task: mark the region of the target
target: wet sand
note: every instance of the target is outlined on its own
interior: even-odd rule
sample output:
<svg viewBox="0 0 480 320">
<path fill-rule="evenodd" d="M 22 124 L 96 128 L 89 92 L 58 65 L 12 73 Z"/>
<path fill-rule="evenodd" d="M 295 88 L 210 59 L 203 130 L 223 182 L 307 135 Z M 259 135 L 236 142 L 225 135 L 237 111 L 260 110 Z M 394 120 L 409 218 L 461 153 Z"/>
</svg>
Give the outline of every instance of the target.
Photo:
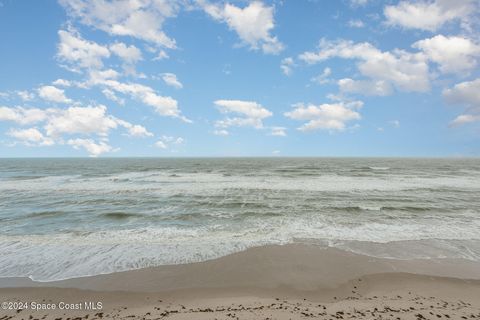
<svg viewBox="0 0 480 320">
<path fill-rule="evenodd" d="M 418 260 L 398 260 L 374 258 L 333 249 L 326 249 L 309 245 L 287 245 L 258 247 L 210 261 L 182 265 L 157 267 L 103 275 L 43 283 L 24 278 L 0 278 L 0 301 L 21 302 L 25 305 L 8 310 L 0 309 L 0 319 L 192 319 L 304 319 L 308 318 L 329 319 L 480 319 L 480 263 L 460 259 Z M 43 308 L 51 307 L 46 310 L 33 310 L 31 306 Z M 78 310 L 65 309 L 67 306 Z"/>
</svg>

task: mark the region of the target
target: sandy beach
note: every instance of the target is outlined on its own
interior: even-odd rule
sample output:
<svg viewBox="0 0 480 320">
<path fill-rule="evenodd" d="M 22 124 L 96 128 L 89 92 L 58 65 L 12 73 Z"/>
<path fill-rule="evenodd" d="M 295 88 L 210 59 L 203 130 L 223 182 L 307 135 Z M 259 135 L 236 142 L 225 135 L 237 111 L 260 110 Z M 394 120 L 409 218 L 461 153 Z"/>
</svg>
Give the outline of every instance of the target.
<svg viewBox="0 0 480 320">
<path fill-rule="evenodd" d="M 35 282 L 25 278 L 4 278 L 0 280 L 2 302 L 11 302 L 7 309 L 2 309 L 0 319 L 205 319 L 303 319 L 308 318 L 333 319 L 480 319 L 480 267 L 478 263 L 457 259 L 400 260 L 382 259 L 359 255 L 335 249 L 326 249 L 311 245 L 286 245 L 257 247 L 214 260 L 183 265 L 165 266 L 52 282 Z"/>
</svg>

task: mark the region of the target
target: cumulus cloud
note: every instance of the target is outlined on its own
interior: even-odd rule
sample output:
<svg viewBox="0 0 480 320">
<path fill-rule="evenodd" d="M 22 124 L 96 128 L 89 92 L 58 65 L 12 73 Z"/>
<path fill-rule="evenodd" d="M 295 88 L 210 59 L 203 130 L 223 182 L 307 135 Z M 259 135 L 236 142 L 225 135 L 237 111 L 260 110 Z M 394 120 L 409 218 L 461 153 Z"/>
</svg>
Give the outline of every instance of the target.
<svg viewBox="0 0 480 320">
<path fill-rule="evenodd" d="M 213 19 L 226 23 L 230 29 L 235 31 L 244 44 L 248 45 L 251 49 L 256 50 L 261 49 L 264 53 L 271 54 L 277 54 L 284 49 L 284 45 L 279 41 L 277 37 L 272 35 L 271 32 L 275 27 L 274 18 L 274 8 L 266 5 L 259 1 L 252 1 L 246 7 L 241 8 L 229 3 L 221 4 L 215 4 L 204 1 L 198 1 L 203 8 Z"/>
<path fill-rule="evenodd" d="M 354 80 L 349 78 L 345 78 L 338 81 L 338 85 L 342 93 L 353 93 L 366 95 L 379 96 L 386 96 L 392 94 L 393 90 L 389 82 L 382 80 Z"/>
<path fill-rule="evenodd" d="M 129 95 L 135 99 L 137 99 L 150 106 L 159 114 L 165 116 L 176 117 L 181 119 L 186 122 L 190 122 L 192 121 L 181 115 L 177 100 L 173 99 L 172 97 L 159 95 L 150 87 L 136 83 L 123 83 L 116 80 L 108 79 L 96 83 L 101 84 L 106 86 L 110 89 L 120 93 Z"/>
<path fill-rule="evenodd" d="M 463 114 L 459 115 L 456 119 L 453 120 L 451 124 L 455 126 L 464 124 L 472 122 L 476 122 L 480 121 L 480 78 L 472 81 L 464 82 L 457 84 L 452 88 L 443 91 L 443 96 L 447 103 L 452 104 L 465 106 L 466 108 Z"/>
<path fill-rule="evenodd" d="M 163 73 L 161 76 L 162 80 L 168 85 L 173 87 L 177 89 L 179 89 L 183 88 L 183 84 L 179 81 L 176 75 L 172 73 Z"/>
<path fill-rule="evenodd" d="M 48 101 L 50 101 L 58 103 L 70 103 L 73 101 L 72 100 L 66 97 L 63 89 L 56 88 L 55 86 L 43 86 L 38 89 L 38 95 L 42 98 Z"/>
<path fill-rule="evenodd" d="M 100 86 L 108 90 L 103 92 L 106 97 L 117 102 L 122 100 L 114 94 L 111 93 L 115 92 L 129 96 L 133 99 L 136 99 L 153 108 L 159 115 L 166 116 L 175 117 L 189 123 L 192 121 L 182 115 L 179 109 L 177 100 L 168 96 L 161 96 L 151 87 L 137 83 L 128 83 L 117 81 L 118 74 L 116 71 L 109 69 L 110 70 L 97 71 L 95 70 L 90 72 L 90 78 L 85 82 L 84 86 Z"/>
<path fill-rule="evenodd" d="M 35 94 L 31 92 L 24 90 L 19 90 L 15 93 L 24 101 L 31 101 L 35 98 Z"/>
<path fill-rule="evenodd" d="M 133 125 L 129 123 L 125 123 L 123 124 L 128 130 L 128 135 L 134 137 L 152 137 L 153 135 L 153 133 L 149 132 L 146 128 L 140 125 Z"/>
<path fill-rule="evenodd" d="M 153 58 L 153 61 L 155 61 L 167 59 L 169 58 L 169 56 L 164 50 L 160 50 L 155 58 Z"/>
<path fill-rule="evenodd" d="M 102 59 L 110 57 L 110 52 L 108 48 L 92 41 L 88 41 L 82 38 L 76 30 L 72 29 L 68 30 L 61 30 L 58 32 L 60 39 L 57 50 L 57 56 L 60 61 L 68 64 L 70 69 L 70 70 L 80 72 L 79 68 L 93 68 L 98 69 L 103 67 L 103 63 Z"/>
<path fill-rule="evenodd" d="M 32 108 L 20 108 L 0 107 L 0 121 L 9 121 L 17 123 L 21 125 L 31 125 L 33 124 L 42 125 L 43 133 L 37 127 L 18 130 L 19 129 L 10 129 L 9 135 L 25 143 L 41 145 L 50 145 L 56 142 L 63 143 L 64 136 L 97 136 L 103 141 L 108 138 L 110 131 L 114 129 L 123 128 L 126 130 L 128 135 L 135 137 L 150 137 L 154 135 L 141 125 L 135 125 L 123 120 L 108 114 L 105 106 L 101 105 L 84 107 L 76 106 L 65 109 L 55 108 L 42 109 Z M 72 146 L 81 147 L 88 151 L 93 150 L 92 154 L 96 155 L 100 154 L 102 150 L 107 150 L 105 143 L 96 144 L 90 139 L 77 139 L 74 137 L 70 141 L 78 141 Z"/>
<path fill-rule="evenodd" d="M 106 88 L 102 90 L 102 92 L 106 98 L 112 101 L 116 102 L 121 105 L 124 105 L 125 103 L 125 99 L 119 98 L 115 93 L 115 92 L 109 89 Z"/>
<path fill-rule="evenodd" d="M 289 57 L 282 59 L 280 67 L 283 73 L 288 76 L 292 74 L 294 65 L 295 65 L 294 61 L 292 57 Z"/>
<path fill-rule="evenodd" d="M 446 23 L 454 21 L 460 21 L 464 26 L 468 26 L 470 22 L 470 18 L 471 14 L 478 10 L 478 3 L 474 0 L 458 0 L 454 1 L 446 0 L 422 0 L 418 1 L 402 1 L 395 5 L 389 5 L 385 7 L 384 12 L 387 24 L 398 26 L 409 29 L 417 29 L 431 31 L 436 31 Z"/>
<path fill-rule="evenodd" d="M 478 58 L 480 55 L 480 45 L 465 37 L 457 36 L 446 37 L 442 35 L 436 35 L 434 37 L 415 42 L 412 47 L 422 50 L 428 59 L 438 64 L 441 72 L 446 73 L 460 73 L 460 74 L 471 71 L 476 67 Z"/>
<path fill-rule="evenodd" d="M 463 125 L 469 123 L 476 122 L 480 122 L 480 114 L 475 115 L 471 114 L 464 114 L 457 116 L 451 123 L 452 126 L 458 126 Z"/>
<path fill-rule="evenodd" d="M 221 136 L 228 136 L 229 134 L 229 132 L 228 131 L 224 129 L 219 129 L 221 130 L 214 130 L 214 132 L 212 132 L 216 135 Z"/>
<path fill-rule="evenodd" d="M 31 128 L 27 129 L 10 129 L 6 134 L 19 140 L 24 144 L 30 146 L 36 146 L 34 145 L 43 146 L 50 146 L 54 144 L 54 140 L 50 138 L 45 136 L 36 128 Z"/>
<path fill-rule="evenodd" d="M 115 117 L 106 115 L 106 107 L 101 105 L 99 106 L 77 107 L 71 107 L 64 110 L 60 109 L 50 110 L 48 111 L 49 115 L 45 127 L 48 136 L 58 137 L 63 133 L 70 134 L 95 134 L 106 137 L 111 129 L 117 128 L 118 122 Z"/>
<path fill-rule="evenodd" d="M 271 130 L 270 133 L 271 136 L 286 136 L 286 128 L 284 127 L 275 126 L 268 128 Z"/>
<path fill-rule="evenodd" d="M 216 121 L 215 126 L 220 130 L 225 130 L 230 127 L 252 127 L 258 129 L 263 128 L 263 120 L 273 115 L 272 113 L 261 105 L 253 101 L 231 100 L 217 100 L 213 102 L 223 114 L 234 114 L 233 118 L 228 116 L 221 120 Z"/>
<path fill-rule="evenodd" d="M 9 107 L 4 107 L 0 107 L 0 121 L 10 121 L 18 123 L 22 125 L 32 124 L 43 121 L 47 118 L 47 114 L 44 110 L 36 108 L 27 108 L 17 107 L 13 108 Z"/>
<path fill-rule="evenodd" d="M 326 67 L 321 74 L 318 75 L 312 78 L 311 81 L 316 83 L 319 84 L 325 84 L 330 82 L 329 76 L 330 76 L 332 72 L 330 68 L 328 67 Z"/>
<path fill-rule="evenodd" d="M 425 92 L 429 90 L 431 76 L 428 63 L 433 63 L 437 65 L 440 72 L 444 73 L 467 74 L 476 68 L 480 54 L 480 45 L 467 38 L 459 36 L 449 36 L 438 35 L 433 37 L 415 42 L 412 47 L 419 50 L 418 52 L 410 52 L 403 50 L 395 49 L 391 51 L 381 51 L 369 43 L 356 43 L 345 40 L 329 41 L 322 38 L 317 51 L 308 51 L 299 55 L 299 59 L 309 64 L 314 64 L 334 58 L 352 59 L 358 61 L 357 66 L 359 73 L 366 78 L 357 80 L 349 78 L 339 79 L 338 84 L 341 92 L 367 95 L 386 96 L 392 94 L 396 90 L 407 92 Z"/>
<path fill-rule="evenodd" d="M 160 140 L 156 142 L 155 145 L 157 147 L 162 149 L 166 149 L 168 148 L 166 144 L 162 141 Z"/>
<path fill-rule="evenodd" d="M 137 62 L 143 59 L 141 51 L 133 45 L 129 46 L 121 42 L 116 42 L 108 47 L 99 44 L 95 42 L 83 39 L 79 33 L 71 27 L 67 30 L 59 30 L 60 41 L 58 45 L 57 56 L 58 60 L 66 65 L 63 65 L 71 71 L 81 73 L 86 69 L 90 71 L 95 70 L 101 70 L 104 65 L 104 59 L 108 58 L 113 54 L 119 57 L 124 62 L 123 67 L 126 74 L 138 76 L 144 76 L 143 74 L 137 75 L 133 65 Z M 60 85 L 70 84 L 64 81 L 59 81 Z"/>
<path fill-rule="evenodd" d="M 357 19 L 353 19 L 348 21 L 348 26 L 354 28 L 361 28 L 365 27 L 365 23 L 364 25 L 363 21 Z"/>
<path fill-rule="evenodd" d="M 322 39 L 319 45 L 318 50 L 314 52 L 310 51 L 305 52 L 299 55 L 299 59 L 309 64 L 315 64 L 336 57 L 346 59 L 359 60 L 357 66 L 360 73 L 377 84 L 384 83 L 383 86 L 392 85 L 399 90 L 409 92 L 424 92 L 429 90 L 430 84 L 428 63 L 423 53 L 410 53 L 403 50 L 396 49 L 392 51 L 383 52 L 369 43 L 355 43 L 351 41 L 344 40 L 330 41 Z M 383 94 L 384 90 L 377 91 Z"/>
<path fill-rule="evenodd" d="M 164 135 L 162 135 L 159 140 L 155 143 L 155 146 L 162 149 L 168 149 L 173 146 L 182 144 L 186 141 L 184 139 L 180 137 L 176 137 Z"/>
<path fill-rule="evenodd" d="M 110 46 L 110 49 L 113 53 L 119 57 L 126 63 L 130 64 L 134 64 L 139 61 L 142 60 L 142 54 L 140 50 L 136 47 L 133 45 L 127 46 L 126 44 L 119 42 L 116 43 Z"/>
<path fill-rule="evenodd" d="M 361 119 L 361 117 L 358 111 L 363 105 L 362 101 L 343 102 L 341 101 L 336 103 L 316 105 L 310 104 L 306 105 L 302 103 L 293 105 L 293 110 L 285 113 L 284 115 L 289 118 L 296 120 L 308 121 L 297 129 L 301 131 L 326 130 L 333 131 L 341 131 L 345 129 L 348 122 Z"/>
<path fill-rule="evenodd" d="M 66 144 L 73 146 L 73 148 L 78 149 L 82 148 L 86 150 L 92 157 L 96 157 L 101 154 L 113 151 L 113 148 L 105 142 L 103 141 L 98 142 L 98 143 L 91 139 L 86 139 L 79 138 L 75 139 L 69 139 Z"/>
<path fill-rule="evenodd" d="M 67 66 L 69 70 L 76 72 L 84 72 L 87 76 L 86 81 L 74 83 L 79 88 L 88 89 L 94 86 L 99 86 L 106 98 L 123 105 L 126 101 L 116 94 L 126 95 L 145 104 L 154 108 L 155 112 L 163 116 L 175 117 L 187 122 L 192 121 L 182 115 L 179 109 L 177 100 L 171 97 L 158 94 L 153 88 L 137 83 L 130 82 L 126 83 L 119 80 L 122 75 L 118 71 L 104 67 L 104 59 L 109 58 L 112 53 L 118 56 L 124 61 L 124 75 L 128 74 L 138 76 L 132 65 L 142 59 L 142 54 L 137 47 L 119 42 L 114 43 L 108 47 L 83 39 L 77 31 L 72 28 L 59 31 L 60 39 L 57 55 L 58 59 Z M 127 0 L 111 2 L 101 1 L 68 0 L 63 1 L 64 5 L 73 6 L 82 12 L 84 10 L 88 11 L 94 7 L 99 10 L 110 8 L 116 8 L 121 11 L 130 6 L 137 8 L 144 8 L 140 2 Z M 153 1 L 145 0 L 145 6 L 156 6 L 157 10 L 163 1 Z M 178 87 L 181 83 L 177 80 L 167 76 L 170 84 Z M 114 21 L 118 12 L 112 12 L 104 11 L 106 20 L 111 14 Z M 58 85 L 67 83 L 57 80 Z M 56 88 L 57 94 L 60 89 Z"/>
<path fill-rule="evenodd" d="M 367 4 L 370 0 L 350 0 L 350 4 L 353 6 L 363 6 Z"/>
<path fill-rule="evenodd" d="M 70 80 L 62 79 L 58 79 L 52 82 L 52 84 L 56 86 L 65 87 L 69 87 L 73 84 L 72 83 Z"/>
<path fill-rule="evenodd" d="M 175 40 L 166 35 L 163 29 L 163 25 L 166 19 L 176 16 L 179 10 L 179 5 L 180 1 L 173 0 L 169 1 L 147 0 L 142 1 L 134 0 L 118 0 L 114 1 L 100 0 L 60 0 L 60 2 L 66 9 L 70 16 L 85 25 L 90 26 L 116 36 L 128 36 L 149 42 L 155 45 L 170 48 L 176 48 Z"/>
</svg>

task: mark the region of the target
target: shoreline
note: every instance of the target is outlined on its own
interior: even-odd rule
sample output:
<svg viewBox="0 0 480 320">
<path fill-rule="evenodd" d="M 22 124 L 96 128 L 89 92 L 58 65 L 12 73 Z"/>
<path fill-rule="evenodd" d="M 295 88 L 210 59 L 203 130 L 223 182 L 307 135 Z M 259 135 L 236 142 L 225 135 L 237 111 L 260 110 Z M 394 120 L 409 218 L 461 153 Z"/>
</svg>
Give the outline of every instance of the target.
<svg viewBox="0 0 480 320">
<path fill-rule="evenodd" d="M 182 265 L 161 266 L 94 276 L 47 282 L 36 282 L 26 278 L 0 278 L 0 294 L 4 301 L 23 301 L 29 303 L 35 302 L 56 305 L 56 310 L 35 310 L 30 309 L 0 310 L 0 314 L 8 319 L 42 318 L 65 319 L 74 317 L 132 319 L 267 319 L 301 319 L 311 317 L 330 319 L 338 318 L 372 319 L 382 314 L 403 319 L 419 319 L 418 314 L 427 319 L 459 319 L 463 316 L 480 318 L 480 263 L 458 259 L 398 260 L 375 258 L 331 248 L 327 249 L 312 245 L 274 245 L 252 248 L 214 260 Z M 101 303 L 103 308 L 96 310 L 66 310 L 59 307 L 60 302 L 68 304 Z"/>
<path fill-rule="evenodd" d="M 458 258 L 401 259 L 375 257 L 340 249 L 312 244 L 283 244 L 258 246 L 217 258 L 198 262 L 170 265 L 163 265 L 95 275 L 90 275 L 50 281 L 39 281 L 26 277 L 0 277 L 0 288 L 13 287 L 54 287 L 104 291 L 118 291 L 155 292 L 197 287 L 201 288 L 245 285 L 245 280 L 254 283 L 256 287 L 261 286 L 269 288 L 274 287 L 280 283 L 278 279 L 271 277 L 271 271 L 275 269 L 275 275 L 290 275 L 284 279 L 283 285 L 307 291 L 312 290 L 310 277 L 314 278 L 313 282 L 321 288 L 328 288 L 337 286 L 352 278 L 371 274 L 388 273 L 407 273 L 421 275 L 474 280 L 480 280 L 480 262 Z M 293 278 L 292 271 L 296 268 L 303 268 L 302 272 Z M 218 276 L 223 276 L 224 282 L 219 282 Z M 157 279 L 161 282 L 153 282 L 148 279 Z M 132 279 L 128 282 L 120 281 L 124 279 Z M 215 273 L 216 279 L 212 278 L 211 273 Z M 234 281 L 241 277 L 242 281 Z"/>
</svg>

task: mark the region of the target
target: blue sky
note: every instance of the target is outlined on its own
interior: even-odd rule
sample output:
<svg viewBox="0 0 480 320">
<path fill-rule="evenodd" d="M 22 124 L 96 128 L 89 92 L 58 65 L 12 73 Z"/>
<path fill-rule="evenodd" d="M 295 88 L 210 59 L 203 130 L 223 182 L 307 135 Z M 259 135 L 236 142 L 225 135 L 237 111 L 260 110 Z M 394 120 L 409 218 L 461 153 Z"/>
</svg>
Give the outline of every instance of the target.
<svg viewBox="0 0 480 320">
<path fill-rule="evenodd" d="M 480 148 L 480 4 L 474 0 L 418 0 L 395 1 L 361 0 L 210 1 L 204 0 L 61 0 L 29 1 L 0 0 L 0 153 L 0 157 L 137 156 L 480 156 Z"/>
</svg>

